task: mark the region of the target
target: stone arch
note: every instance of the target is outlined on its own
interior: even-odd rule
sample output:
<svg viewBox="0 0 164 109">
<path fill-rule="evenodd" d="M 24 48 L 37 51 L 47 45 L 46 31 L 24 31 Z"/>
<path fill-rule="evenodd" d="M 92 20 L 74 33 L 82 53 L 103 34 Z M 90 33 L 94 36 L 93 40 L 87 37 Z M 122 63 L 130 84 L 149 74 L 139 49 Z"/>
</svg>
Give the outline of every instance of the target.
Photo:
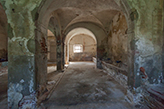
<svg viewBox="0 0 164 109">
<path fill-rule="evenodd" d="M 97 40 L 94 34 L 89 30 L 85 28 L 79 27 L 80 28 L 75 28 L 68 32 L 66 35 L 64 43 L 65 43 L 65 54 L 66 60 L 65 58 L 66 65 L 69 61 L 69 43 L 72 38 L 78 35 L 86 35 L 92 38 L 92 40 L 93 38 L 96 44 L 96 48 L 97 46 Z"/>
<path fill-rule="evenodd" d="M 35 37 L 36 41 L 36 48 L 35 61 L 36 67 L 37 71 L 36 69 L 37 79 L 37 83 L 39 86 L 39 92 L 40 90 L 39 94 L 40 94 L 46 90 L 47 76 L 47 61 L 48 45 L 47 47 L 48 42 L 47 41 L 48 30 L 50 30 L 52 34 L 54 34 L 55 39 L 56 39 L 56 35 L 54 30 L 53 29 L 55 28 L 53 24 L 51 25 L 49 25 L 49 21 L 50 23 L 52 19 L 55 19 L 57 22 L 57 20 L 54 16 L 50 15 L 52 16 L 48 17 L 48 22 L 46 26 L 41 24 L 38 20 L 36 23 Z"/>
<path fill-rule="evenodd" d="M 66 28 L 63 34 L 66 35 L 72 30 L 76 28 L 85 28 L 92 32 L 94 34 L 97 41 L 97 45 L 99 45 L 101 40 L 100 39 L 99 37 L 101 36 L 102 39 L 106 37 L 107 35 L 104 29 L 100 28 L 102 27 L 92 22 L 77 22 L 79 23 L 75 23 Z M 94 29 L 98 30 L 100 31 L 94 31 Z M 89 25 L 91 26 L 88 26 Z"/>
<path fill-rule="evenodd" d="M 118 6 L 119 8 L 120 6 L 120 9 L 114 8 L 112 9 L 123 12 L 127 22 L 128 28 L 127 32 L 128 38 L 128 47 L 127 45 L 128 51 L 128 58 L 127 56 L 128 62 L 128 86 L 132 86 L 131 87 L 135 86 L 134 81 L 135 76 L 134 73 L 135 73 L 134 68 L 134 56 L 135 46 L 134 35 L 135 37 L 134 30 L 134 23 L 132 19 L 130 18 L 134 15 L 133 14 L 129 5 L 127 1 L 128 0 L 115 0 L 115 2 Z M 63 1 L 54 1 L 54 3 L 58 4 L 58 6 L 53 8 L 52 10 L 44 10 L 46 9 L 50 9 L 47 7 L 52 4 L 52 0 L 44 0 L 41 4 L 39 8 L 39 11 L 37 12 L 41 13 L 39 15 L 38 22 L 42 24 L 40 25 L 44 25 L 44 27 L 47 27 L 48 23 L 47 23 L 49 18 L 52 16 L 52 12 L 57 9 L 61 7 L 69 7 L 69 5 L 64 4 L 60 3 L 62 4 L 59 3 Z M 43 14 L 47 11 L 46 15 L 48 13 L 49 13 L 48 17 L 47 15 L 44 16 Z M 65 37 L 65 33 L 64 35 L 62 31 L 60 34 L 64 36 L 61 37 Z M 79 26 L 81 25 L 77 26 L 77 27 L 81 27 Z M 46 5 L 46 6 L 44 5 L 45 3 Z M 60 26 L 59 28 L 61 29 Z"/>
</svg>

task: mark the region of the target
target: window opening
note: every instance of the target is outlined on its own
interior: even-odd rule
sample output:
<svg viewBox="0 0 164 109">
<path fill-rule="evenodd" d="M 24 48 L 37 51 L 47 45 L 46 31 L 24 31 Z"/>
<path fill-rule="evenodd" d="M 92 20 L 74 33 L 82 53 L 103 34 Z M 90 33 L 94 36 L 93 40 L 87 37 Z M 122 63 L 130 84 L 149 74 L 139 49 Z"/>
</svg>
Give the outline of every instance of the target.
<svg viewBox="0 0 164 109">
<path fill-rule="evenodd" d="M 83 48 L 82 44 L 75 44 L 74 46 L 73 44 L 73 49 L 74 53 L 78 53 L 83 52 Z"/>
</svg>

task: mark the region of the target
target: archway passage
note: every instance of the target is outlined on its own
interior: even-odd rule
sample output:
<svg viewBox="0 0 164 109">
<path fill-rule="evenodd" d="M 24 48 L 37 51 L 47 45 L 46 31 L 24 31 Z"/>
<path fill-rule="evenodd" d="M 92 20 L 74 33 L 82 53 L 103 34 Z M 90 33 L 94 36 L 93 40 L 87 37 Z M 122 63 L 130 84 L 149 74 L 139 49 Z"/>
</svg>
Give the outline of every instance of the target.
<svg viewBox="0 0 164 109">
<path fill-rule="evenodd" d="M 59 77 L 59 81 L 55 83 L 54 87 L 56 87 L 63 79 L 67 73 L 71 76 L 75 76 L 80 75 L 86 74 L 85 76 L 94 75 L 93 72 L 96 72 L 97 68 L 105 69 L 106 71 L 112 70 L 108 72 L 109 76 L 111 72 L 115 75 L 121 79 L 115 81 L 122 83 L 123 86 L 127 87 L 128 79 L 128 69 L 133 70 L 129 63 L 133 60 L 132 54 L 127 55 L 131 49 L 129 49 L 130 45 L 131 38 L 128 34 L 128 27 L 130 27 L 128 16 L 126 10 L 123 11 L 115 1 L 109 0 L 109 5 L 104 7 L 105 2 L 103 3 L 99 1 L 95 2 L 94 6 L 102 5 L 102 8 L 94 7 L 91 5 L 85 5 L 86 9 L 76 2 L 75 3 L 71 2 L 67 5 L 58 3 L 57 7 L 55 1 L 51 2 L 47 8 L 44 4 L 40 10 L 38 21 L 42 25 L 37 25 L 39 31 L 37 37 L 39 42 L 41 37 L 44 37 L 48 28 L 54 35 L 56 39 L 56 60 L 57 70 L 65 72 Z M 41 80 L 46 78 L 41 74 L 45 68 L 43 65 L 40 70 L 38 65 L 38 72 L 39 76 L 40 74 L 41 86 L 43 87 L 41 91 L 43 94 L 46 89 L 44 86 L 45 82 Z M 85 67 L 79 71 L 81 73 L 74 75 L 74 71 L 77 71 L 76 67 L 82 66 L 84 65 Z M 43 58 L 38 59 L 40 60 L 36 60 L 36 63 L 41 62 L 42 59 L 45 63 L 46 59 Z M 47 60 L 50 58 L 49 49 L 48 47 L 48 55 Z M 68 69 L 64 68 L 64 64 L 68 64 Z M 99 74 L 103 75 L 102 70 L 96 73 Z M 42 47 L 38 46 L 38 49 L 46 48 L 46 46 Z M 85 78 L 75 78 L 78 80 L 82 80 Z M 46 55 L 46 51 L 45 54 L 39 53 L 44 57 Z M 93 61 L 86 63 L 83 61 Z M 48 4 L 48 0 L 44 3 Z M 83 0 L 81 4 L 85 4 Z M 82 62 L 75 63 L 80 60 Z M 93 78 L 95 79 L 91 79 L 91 80 L 97 79 L 97 77 Z M 97 67 L 95 69 L 94 63 Z M 104 102 L 110 101 L 109 99 Z M 105 84 L 105 81 L 101 82 Z M 52 89 L 54 92 L 55 88 Z M 50 78 L 48 76 L 47 80 Z M 95 87 L 96 89 L 99 85 Z M 60 99 L 65 99 L 64 97 Z M 111 70 L 111 68 L 115 68 Z M 105 78 L 102 79 L 106 80 Z M 91 71 L 91 73 L 88 72 Z M 53 95 L 52 100 L 54 96 Z"/>
<path fill-rule="evenodd" d="M 54 35 L 56 39 L 56 53 L 57 59 L 56 63 L 57 65 L 57 69 L 64 70 L 64 64 L 69 64 L 68 69 L 66 69 L 61 77 L 59 77 L 59 82 L 55 82 L 55 86 L 59 84 L 60 86 L 60 83 L 68 72 L 72 71 L 68 74 L 76 77 L 73 72 L 77 70 L 76 67 L 83 66 L 84 64 L 89 65 L 84 67 L 84 69 L 80 70 L 80 75 L 85 74 L 85 72 L 88 76 L 95 75 L 92 73 L 86 73 L 88 69 L 88 71 L 95 72 L 91 70 L 99 70 L 92 67 L 95 62 L 97 68 L 105 69 L 106 71 L 112 70 L 108 72 L 110 76 L 111 72 L 115 75 L 121 79 L 115 81 L 122 83 L 127 88 L 128 76 L 128 69 L 133 70 L 129 63 L 133 60 L 132 54 L 127 55 L 131 49 L 129 49 L 130 45 L 131 38 L 128 34 L 128 27 L 130 26 L 129 22 L 130 22 L 128 18 L 127 13 L 120 8 L 117 3 L 112 0 L 107 2 L 109 2 L 110 6 L 103 7 L 105 3 L 100 3 L 102 6 L 102 8 L 95 8 L 90 5 L 87 5 L 86 8 L 82 8 L 78 3 L 73 4 L 73 2 L 65 6 L 65 4 L 62 4 L 55 7 L 55 2 L 52 2 L 49 7 L 44 8 L 42 7 L 39 14 L 38 23 L 41 23 L 41 25 L 37 25 L 40 31 L 37 32 L 39 33 L 36 37 L 40 38 L 40 32 L 45 38 L 45 31 L 49 28 Z M 89 63 L 82 62 L 76 63 L 70 61 L 94 61 L 94 63 Z M 95 2 L 95 6 L 98 6 L 99 2 Z M 41 74 L 39 79 L 45 78 Z M 104 75 L 101 70 L 98 74 Z M 43 73 L 40 69 L 39 73 Z M 42 66 L 41 70 L 42 69 L 46 66 Z M 109 98 L 106 102 L 110 101 Z M 111 66 L 114 69 L 111 70 Z M 84 79 L 83 77 L 78 79 Z M 105 84 L 105 81 L 101 82 Z M 44 93 L 44 90 L 40 91 Z M 42 61 L 38 61 L 37 63 Z M 50 10 L 43 10 L 48 9 Z M 105 78 L 102 79 L 106 80 Z M 40 49 L 40 47 L 37 48 Z M 72 69 L 69 68 L 72 67 Z M 55 90 L 55 88 L 52 89 Z M 66 98 L 61 98 L 64 99 Z"/>
<path fill-rule="evenodd" d="M 89 30 L 85 28 L 76 28 L 72 30 L 71 30 L 67 35 L 65 39 L 65 61 L 67 65 L 70 61 L 93 61 L 93 59 L 97 57 L 97 41 L 95 35 Z"/>
<path fill-rule="evenodd" d="M 93 38 L 89 36 L 83 35 L 76 35 L 78 36 L 74 36 L 71 40 L 70 38 L 69 47 L 69 61 L 92 61 L 92 58 L 95 57 L 96 57 L 96 44 Z"/>
</svg>

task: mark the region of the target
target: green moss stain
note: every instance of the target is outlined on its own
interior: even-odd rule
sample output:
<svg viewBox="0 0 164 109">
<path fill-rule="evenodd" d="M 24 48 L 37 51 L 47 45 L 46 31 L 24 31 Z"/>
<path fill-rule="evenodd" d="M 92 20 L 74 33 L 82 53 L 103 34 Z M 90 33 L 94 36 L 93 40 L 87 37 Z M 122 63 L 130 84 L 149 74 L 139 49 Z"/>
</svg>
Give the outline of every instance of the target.
<svg viewBox="0 0 164 109">
<path fill-rule="evenodd" d="M 12 29 L 9 23 L 8 25 L 8 33 L 7 31 L 8 35 L 8 36 L 10 39 L 14 37 Z"/>
</svg>

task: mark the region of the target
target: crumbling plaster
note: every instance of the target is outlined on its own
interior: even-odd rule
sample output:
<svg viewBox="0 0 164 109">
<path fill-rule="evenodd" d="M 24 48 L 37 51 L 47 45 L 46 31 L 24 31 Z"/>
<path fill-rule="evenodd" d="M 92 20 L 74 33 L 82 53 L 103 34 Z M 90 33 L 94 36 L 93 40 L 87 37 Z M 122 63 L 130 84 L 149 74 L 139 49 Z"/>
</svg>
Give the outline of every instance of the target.
<svg viewBox="0 0 164 109">
<path fill-rule="evenodd" d="M 36 29 L 35 24 L 33 20 L 32 11 L 38 6 L 40 1 L 32 0 L 27 1 L 25 0 L 21 1 L 13 0 L 14 1 L 7 0 L 5 1 L 1 0 L 0 2 L 2 3 L 5 8 L 5 10 L 7 17 L 9 31 L 11 32 L 8 41 L 9 47 L 8 45 L 9 56 L 8 54 L 9 62 L 8 66 L 9 64 L 8 70 L 9 68 L 8 79 L 9 86 L 8 91 L 8 104 L 9 108 L 14 109 L 21 107 L 19 103 L 23 101 L 22 105 L 27 99 L 23 98 L 26 96 L 29 96 L 34 93 L 35 93 L 36 89 L 36 84 L 35 63 L 35 59 L 34 55 L 35 47 L 35 40 L 34 42 L 35 35 L 35 31 L 34 33 L 35 27 Z M 26 103 L 26 108 L 30 108 L 32 109 L 32 105 L 30 102 Z M 34 105 L 36 106 L 36 100 Z M 33 94 L 35 95 L 34 97 L 37 95 Z"/>
<path fill-rule="evenodd" d="M 139 73 L 139 69 L 140 67 L 144 67 L 149 77 L 149 82 L 152 83 L 158 83 L 158 79 L 159 79 L 162 73 L 162 54 L 161 56 L 162 50 L 163 41 L 162 32 L 162 16 L 163 0 L 156 0 L 158 1 L 150 0 L 138 0 L 136 1 L 132 0 L 128 0 L 129 6 L 131 7 L 132 11 L 131 15 L 133 15 L 132 19 L 135 23 L 135 30 L 134 28 L 135 36 L 134 40 L 135 46 L 135 59 L 135 64 L 134 62 L 135 70 L 136 74 Z M 135 87 L 139 86 L 139 84 L 136 84 L 140 82 L 136 81 L 139 80 L 139 75 L 135 77 L 136 82 Z"/>
<path fill-rule="evenodd" d="M 115 64 L 117 62 L 115 61 L 120 61 L 121 64 L 123 64 L 127 65 L 128 61 L 127 63 L 127 53 L 128 55 L 127 51 L 128 51 L 127 47 L 128 41 L 127 43 L 128 38 L 127 31 L 128 30 L 127 23 L 125 17 L 122 13 L 119 13 L 115 15 L 111 23 L 109 31 L 110 32 L 108 36 L 104 41 L 104 45 L 106 49 L 105 48 L 107 55 L 106 53 L 106 57 L 104 57 L 104 59 L 109 58 L 110 58 L 111 63 Z"/>
</svg>

